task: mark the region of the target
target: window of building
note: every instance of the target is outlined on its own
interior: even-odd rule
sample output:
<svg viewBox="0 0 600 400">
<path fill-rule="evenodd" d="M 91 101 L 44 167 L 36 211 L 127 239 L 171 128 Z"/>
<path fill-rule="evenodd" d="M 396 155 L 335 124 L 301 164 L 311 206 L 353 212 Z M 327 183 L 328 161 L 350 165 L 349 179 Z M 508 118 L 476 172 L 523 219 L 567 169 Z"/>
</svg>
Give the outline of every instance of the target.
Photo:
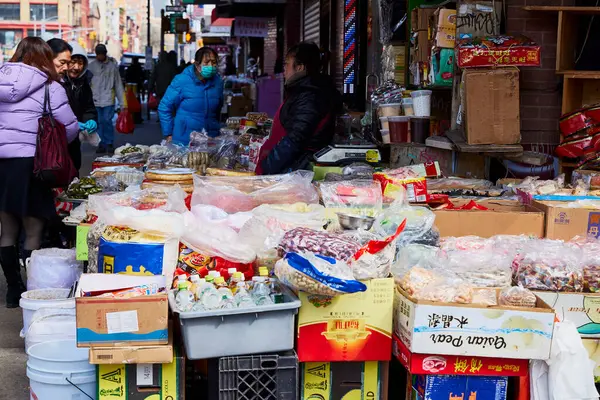
<svg viewBox="0 0 600 400">
<path fill-rule="evenodd" d="M 11 49 L 15 47 L 23 38 L 23 34 L 22 30 L 8 30 L 0 29 L 0 47 L 2 48 Z"/>
<path fill-rule="evenodd" d="M 33 37 L 35 36 L 40 37 L 42 33 L 41 26 L 39 23 L 37 27 L 34 31 L 34 29 L 28 29 L 27 32 L 27 37 Z M 59 37 L 58 35 L 58 31 L 50 30 L 46 29 L 46 34 L 51 35 L 54 37 Z"/>
<path fill-rule="evenodd" d="M 44 7 L 45 9 L 45 19 L 48 20 L 52 19 L 56 21 L 58 14 L 58 5 L 54 4 L 55 5 L 49 4 L 30 4 L 30 21 L 42 21 L 44 18 Z"/>
<path fill-rule="evenodd" d="M 0 20 L 13 20 L 17 21 L 20 20 L 20 4 L 0 4 Z"/>
</svg>

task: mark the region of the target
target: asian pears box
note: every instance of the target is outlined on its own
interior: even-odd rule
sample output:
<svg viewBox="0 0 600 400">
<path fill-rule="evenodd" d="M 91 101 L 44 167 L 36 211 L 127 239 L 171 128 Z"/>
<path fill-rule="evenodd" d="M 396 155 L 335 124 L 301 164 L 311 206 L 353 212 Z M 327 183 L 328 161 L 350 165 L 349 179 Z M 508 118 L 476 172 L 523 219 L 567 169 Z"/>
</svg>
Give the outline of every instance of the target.
<svg viewBox="0 0 600 400">
<path fill-rule="evenodd" d="M 507 396 L 508 378 L 502 377 L 468 376 L 448 375 L 418 375 L 413 377 L 413 384 L 414 398 L 425 400 L 506 400 Z"/>
<path fill-rule="evenodd" d="M 168 300 L 166 292 L 153 295 L 144 295 L 128 298 L 100 297 L 99 294 L 127 289 L 145 285 L 156 285 L 160 288 L 165 288 L 165 276 L 138 276 L 103 274 L 83 274 L 79 281 L 75 292 L 76 302 L 77 347 L 101 347 L 139 345 L 159 345 L 168 343 Z"/>
<path fill-rule="evenodd" d="M 554 309 L 558 319 L 562 321 L 568 320 L 574 323 L 579 333 L 583 338 L 592 339 L 600 339 L 600 293 L 576 293 L 558 292 L 534 291 L 535 294 Z M 598 355 L 600 359 L 600 351 Z"/>
<path fill-rule="evenodd" d="M 544 360 L 549 358 L 555 318 L 553 309 L 538 297 L 536 308 L 528 308 L 493 306 L 480 306 L 472 304 L 446 303 L 417 300 L 411 297 L 400 288 L 396 288 L 394 299 L 394 333 L 412 353 L 506 358 L 519 359 L 539 359 Z"/>
<path fill-rule="evenodd" d="M 159 275 L 172 276 L 177 263 L 179 244 L 178 239 L 169 239 L 164 237 L 141 232 L 127 228 L 109 226 L 105 230 L 100 239 L 98 257 L 98 272 L 109 274 L 148 275 Z"/>
<path fill-rule="evenodd" d="M 386 400 L 389 375 L 389 362 L 367 361 L 369 362 L 313 362 L 301 363 L 301 371 L 302 383 L 300 400 L 307 400 L 319 399 L 324 400 L 342 400 L 346 399 L 361 400 Z"/>
<path fill-rule="evenodd" d="M 185 358 L 176 351 L 171 363 L 161 364 L 98 365 L 97 370 L 97 400 L 155 400 L 159 399 L 180 400 L 185 399 Z"/>
<path fill-rule="evenodd" d="M 302 292 L 298 294 L 302 304 L 299 311 L 297 351 L 300 362 L 323 361 L 389 361 L 391 357 L 393 300 L 394 283 L 393 278 L 384 278 L 365 281 L 367 291 L 331 297 L 311 295 Z"/>
</svg>

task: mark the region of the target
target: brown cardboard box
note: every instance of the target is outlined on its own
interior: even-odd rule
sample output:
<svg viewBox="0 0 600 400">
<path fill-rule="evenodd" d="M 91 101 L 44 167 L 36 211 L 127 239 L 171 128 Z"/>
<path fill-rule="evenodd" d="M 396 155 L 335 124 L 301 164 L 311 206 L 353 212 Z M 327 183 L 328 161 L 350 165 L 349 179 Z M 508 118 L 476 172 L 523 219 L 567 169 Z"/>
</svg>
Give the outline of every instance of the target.
<svg viewBox="0 0 600 400">
<path fill-rule="evenodd" d="M 435 210 L 435 226 L 439 229 L 441 237 L 462 236 L 473 235 L 483 237 L 489 237 L 500 234 L 513 235 L 526 234 L 540 237 L 544 237 L 544 212 L 532 206 L 522 205 L 516 201 L 490 200 L 477 202 L 489 209 L 487 211 L 473 210 Z M 453 203 L 458 206 L 469 201 L 452 199 Z"/>
<path fill-rule="evenodd" d="M 173 329 L 172 324 L 169 324 L 169 341 L 167 345 L 159 345 L 111 347 L 92 347 L 89 351 L 89 358 L 90 364 L 164 364 L 173 361 Z"/>
<path fill-rule="evenodd" d="M 432 39 L 433 37 L 433 46 L 440 48 L 447 48 L 454 49 L 456 38 L 456 10 L 444 8 L 439 8 L 433 13 L 431 26 L 433 30 Z"/>
<path fill-rule="evenodd" d="M 415 8 L 412 12 L 412 17 L 413 32 L 417 33 L 415 53 L 413 61 L 428 63 L 431 50 L 429 43 L 429 20 L 435 11 L 435 8 Z"/>
<path fill-rule="evenodd" d="M 467 144 L 514 144 L 520 142 L 519 72 L 516 68 L 506 69 L 465 69 L 462 76 L 462 106 L 464 118 L 466 138 Z"/>
<path fill-rule="evenodd" d="M 165 287 L 165 276 L 141 276 L 105 274 L 83 274 L 78 283 L 75 296 L 76 304 L 77 347 L 114 347 L 136 345 L 160 345 L 168 343 L 168 301 L 166 292 L 155 295 L 147 295 L 129 298 L 121 298 L 85 296 L 89 293 L 99 293 L 155 284 L 163 288 Z"/>
<path fill-rule="evenodd" d="M 546 224 L 545 237 L 552 239 L 556 239 L 569 240 L 576 236 L 583 236 L 600 237 L 600 210 L 596 209 L 574 208 L 569 208 L 566 202 L 550 201 L 535 201 L 531 202 L 533 206 L 545 212 L 546 218 Z"/>
</svg>

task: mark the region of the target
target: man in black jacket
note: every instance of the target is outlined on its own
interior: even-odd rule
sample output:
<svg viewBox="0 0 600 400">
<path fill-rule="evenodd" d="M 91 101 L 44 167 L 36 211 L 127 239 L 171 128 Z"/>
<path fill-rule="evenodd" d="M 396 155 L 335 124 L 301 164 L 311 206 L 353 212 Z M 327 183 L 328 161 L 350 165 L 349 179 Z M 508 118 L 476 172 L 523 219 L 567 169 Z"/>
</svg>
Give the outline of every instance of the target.
<svg viewBox="0 0 600 400">
<path fill-rule="evenodd" d="M 64 86 L 69 99 L 69 103 L 79 123 L 80 129 L 89 133 L 94 133 L 97 129 L 97 123 L 98 117 L 97 110 L 94 103 L 92 90 L 89 83 L 91 78 L 87 69 L 88 63 L 87 55 L 84 49 L 76 42 L 69 43 L 73 49 L 68 71 L 65 77 Z M 78 138 L 69 144 L 69 152 L 77 170 L 81 168 L 81 143 Z"/>
<path fill-rule="evenodd" d="M 274 119 L 271 134 L 261 148 L 258 165 L 255 171 L 259 174 L 275 174 L 288 172 L 294 170 L 307 168 L 313 154 L 330 144 L 334 135 L 336 115 L 342 112 L 342 103 L 341 96 L 332 79 L 327 75 L 321 73 L 320 51 L 317 45 L 313 43 L 302 42 L 289 49 L 285 59 L 284 71 L 285 79 L 285 99 Z"/>
</svg>

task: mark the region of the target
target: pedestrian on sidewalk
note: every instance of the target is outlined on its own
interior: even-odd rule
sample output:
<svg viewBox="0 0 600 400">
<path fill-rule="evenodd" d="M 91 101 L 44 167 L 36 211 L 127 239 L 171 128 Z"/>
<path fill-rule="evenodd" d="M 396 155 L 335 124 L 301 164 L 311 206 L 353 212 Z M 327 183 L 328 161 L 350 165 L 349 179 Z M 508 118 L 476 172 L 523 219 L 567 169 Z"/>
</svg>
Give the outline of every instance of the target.
<svg viewBox="0 0 600 400">
<path fill-rule="evenodd" d="M 219 116 L 223 102 L 223 80 L 217 75 L 218 56 L 215 50 L 204 46 L 196 52 L 195 62 L 184 70 L 181 74 L 176 76 L 159 105 L 158 112 L 163 134 L 167 141 L 172 141 L 177 144 L 188 145 L 191 132 L 205 130 L 210 137 L 219 136 L 220 130 Z"/>
<path fill-rule="evenodd" d="M 152 73 L 152 76 L 150 84 L 150 91 L 155 93 L 159 102 L 164 96 L 169 86 L 177 74 L 177 68 L 175 64 L 168 60 L 168 56 L 166 52 L 162 51 L 159 56 L 159 60 Z"/>
<path fill-rule="evenodd" d="M 93 94 L 93 98 L 98 114 L 98 131 L 101 141 L 100 145 L 97 150 L 97 154 L 110 153 L 114 152 L 114 128 L 112 122 L 113 117 L 115 113 L 115 94 L 118 100 L 119 104 L 125 110 L 124 101 L 124 89 L 119 72 L 117 63 L 115 59 L 107 56 L 107 49 L 105 45 L 100 44 L 95 47 L 96 59 L 90 62 L 88 68 L 93 75 L 91 82 L 91 86 Z"/>
<path fill-rule="evenodd" d="M 65 125 L 68 142 L 74 140 L 78 132 L 77 120 L 70 107 L 65 90 L 59 82 L 59 77 L 53 63 L 54 55 L 49 45 L 39 37 L 28 37 L 21 41 L 9 62 L 0 67 L 0 261 L 8 286 L 5 305 L 10 308 L 18 307 L 21 294 L 25 289 L 20 272 L 19 252 L 17 246 L 22 226 L 24 228 L 25 240 L 21 255 L 25 259 L 29 257 L 32 251 L 40 248 L 46 219 L 53 217 L 56 213 L 51 189 L 38 180 L 33 173 L 39 119 L 42 115 L 45 95 L 45 86 L 49 84 L 49 105 L 56 120 Z"/>
</svg>

